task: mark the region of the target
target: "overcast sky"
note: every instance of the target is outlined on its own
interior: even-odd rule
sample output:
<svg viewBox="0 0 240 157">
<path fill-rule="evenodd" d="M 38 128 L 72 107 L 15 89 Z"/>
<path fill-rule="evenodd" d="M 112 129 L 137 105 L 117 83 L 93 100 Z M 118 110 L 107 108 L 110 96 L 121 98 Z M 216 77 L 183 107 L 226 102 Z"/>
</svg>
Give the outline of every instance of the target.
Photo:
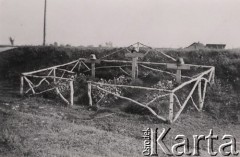
<svg viewBox="0 0 240 157">
<path fill-rule="evenodd" d="M 114 46 L 126 46 L 139 41 L 154 47 L 183 47 L 187 46 L 193 42 L 199 41 L 205 44 L 210 43 L 226 43 L 228 48 L 236 47 L 240 47 L 240 0 L 47 0 L 47 44 L 52 43 L 55 41 L 60 44 L 83 45 L 96 45 L 103 44 L 108 41 L 112 41 Z M 42 44 L 43 24 L 43 14 L 44 0 L 0 0 L 0 44 L 10 44 L 8 39 L 11 35 L 15 40 L 15 44 L 30 44 L 37 45 Z"/>
</svg>

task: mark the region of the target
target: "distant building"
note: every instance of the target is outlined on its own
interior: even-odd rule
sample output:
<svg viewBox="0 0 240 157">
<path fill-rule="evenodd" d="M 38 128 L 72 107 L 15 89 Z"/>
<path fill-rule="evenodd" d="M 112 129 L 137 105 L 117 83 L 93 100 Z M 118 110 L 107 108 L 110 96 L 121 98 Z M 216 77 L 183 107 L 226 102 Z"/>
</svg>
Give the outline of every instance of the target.
<svg viewBox="0 0 240 157">
<path fill-rule="evenodd" d="M 206 44 L 206 46 L 203 44 L 199 42 L 194 42 L 194 43 L 184 49 L 194 50 L 205 49 L 225 49 L 226 45 L 227 44 Z"/>
<path fill-rule="evenodd" d="M 184 49 L 196 50 L 200 49 L 204 49 L 207 47 L 205 45 L 199 42 L 194 42 L 194 43 Z"/>
<path fill-rule="evenodd" d="M 0 53 L 6 51 L 16 48 L 15 46 L 9 45 L 10 46 L 6 45 L 0 45 Z"/>
<path fill-rule="evenodd" d="M 210 49 L 225 49 L 226 45 L 224 44 L 206 44 L 206 47 Z"/>
</svg>

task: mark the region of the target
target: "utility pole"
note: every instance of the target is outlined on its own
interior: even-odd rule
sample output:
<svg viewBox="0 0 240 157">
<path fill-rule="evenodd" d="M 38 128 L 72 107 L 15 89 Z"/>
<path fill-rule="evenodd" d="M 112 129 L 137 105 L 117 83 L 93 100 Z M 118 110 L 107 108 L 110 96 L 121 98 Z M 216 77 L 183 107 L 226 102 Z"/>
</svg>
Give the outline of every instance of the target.
<svg viewBox="0 0 240 157">
<path fill-rule="evenodd" d="M 43 46 L 45 46 L 46 42 L 46 14 L 47 4 L 47 0 L 45 0 L 44 7 L 44 20 L 43 33 Z"/>
</svg>

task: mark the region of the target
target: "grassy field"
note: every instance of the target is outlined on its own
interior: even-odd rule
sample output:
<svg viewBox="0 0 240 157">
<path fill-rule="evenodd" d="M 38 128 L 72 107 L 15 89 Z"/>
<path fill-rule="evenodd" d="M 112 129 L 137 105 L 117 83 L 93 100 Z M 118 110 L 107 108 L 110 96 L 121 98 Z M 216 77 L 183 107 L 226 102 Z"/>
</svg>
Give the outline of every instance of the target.
<svg viewBox="0 0 240 157">
<path fill-rule="evenodd" d="M 198 64 L 213 65 L 216 67 L 216 84 L 207 90 L 206 105 L 204 112 L 200 113 L 194 110 L 188 110 L 173 124 L 165 124 L 150 115 L 133 114 L 125 112 L 121 110 L 105 110 L 97 113 L 88 109 L 86 104 L 80 102 L 73 107 L 66 107 L 63 103 L 56 100 L 45 99 L 40 97 L 23 98 L 15 96 L 4 96 L 0 97 L 0 156 L 9 157 L 21 156 L 40 157 L 56 156 L 59 157 L 71 157 L 118 156 L 142 156 L 143 145 L 142 130 L 148 127 L 161 129 L 170 127 L 171 131 L 166 140 L 167 145 L 172 145 L 173 139 L 177 134 L 183 134 L 192 139 L 192 135 L 208 135 L 209 129 L 213 129 L 214 133 L 221 137 L 225 134 L 232 134 L 240 143 L 240 115 L 239 99 L 240 76 L 239 72 L 240 66 L 240 55 L 232 51 L 184 51 L 170 50 L 167 53 L 174 57 L 183 56 L 186 62 Z M 99 57 L 112 52 L 116 49 L 86 49 L 51 47 L 24 47 L 2 53 L 0 57 L 0 68 L 2 79 L 15 79 L 19 77 L 20 72 L 35 70 L 52 65 L 63 63 L 77 58 L 82 56 L 85 57 L 94 52 Z M 160 62 L 165 61 L 160 54 L 154 53 L 150 53 L 148 57 L 143 59 Z M 207 141 L 200 142 L 201 156 L 207 156 Z M 215 146 L 219 146 L 222 141 L 218 139 Z M 159 156 L 164 157 L 165 155 L 159 150 Z M 240 149 L 240 144 L 237 148 Z"/>
<path fill-rule="evenodd" d="M 161 129 L 170 127 L 171 131 L 166 140 L 167 145 L 172 145 L 172 138 L 179 134 L 186 135 L 191 140 L 193 135 L 209 135 L 209 129 L 213 129 L 215 134 L 221 137 L 226 133 L 233 135 L 236 139 L 240 139 L 239 128 L 240 130 L 240 124 L 234 124 L 217 120 L 210 115 L 206 113 L 189 112 L 182 115 L 178 121 L 172 125 L 168 124 L 164 124 L 150 116 L 144 115 L 129 114 L 122 112 L 104 112 L 97 114 L 93 111 L 89 111 L 86 107 L 80 106 L 76 106 L 72 108 L 66 107 L 62 104 L 54 101 L 41 98 L 30 98 L 26 99 L 18 98 L 12 98 L 11 101 L 7 100 L 1 100 L 0 106 L 0 118 L 1 122 L 0 135 L 0 156 L 8 157 L 15 156 L 28 156 L 41 157 L 46 156 L 69 157 L 82 156 L 80 157 L 105 156 L 142 156 L 143 145 L 142 134 L 142 130 L 148 127 Z M 207 141 L 202 141 L 200 145 L 201 156 L 206 156 L 207 146 Z M 217 148 L 223 142 L 221 140 L 214 142 L 214 147 Z M 165 156 L 160 149 L 159 156 Z M 240 145 L 238 145 L 237 149 L 240 149 Z"/>
<path fill-rule="evenodd" d="M 217 120 L 205 113 L 200 114 L 195 112 L 184 114 L 175 124 L 164 124 L 149 116 L 145 116 L 129 114 L 122 112 L 103 112 L 95 115 L 93 111 L 89 111 L 86 107 L 80 106 L 76 106 L 72 108 L 66 107 L 62 104 L 54 101 L 41 98 L 31 98 L 25 99 L 19 98 L 15 98 L 10 100 L 1 100 L 0 117 L 1 121 L 0 138 L 0 155 L 8 157 L 13 156 L 62 156 L 66 157 L 77 156 L 141 156 L 143 144 L 142 135 L 142 130 L 149 127 L 162 129 L 172 127 L 169 137 L 179 134 L 184 134 L 190 138 L 194 134 L 199 135 L 201 134 L 208 135 L 209 129 L 213 129 L 215 134 L 222 136 L 226 133 L 230 134 L 240 140 L 239 128 L 239 124 L 233 124 Z M 201 151 L 203 155 L 206 151 L 207 141 L 201 143 Z M 222 141 L 215 142 L 216 148 Z M 171 138 L 165 142 L 171 145 Z M 159 155 L 163 156 L 162 151 Z"/>
</svg>

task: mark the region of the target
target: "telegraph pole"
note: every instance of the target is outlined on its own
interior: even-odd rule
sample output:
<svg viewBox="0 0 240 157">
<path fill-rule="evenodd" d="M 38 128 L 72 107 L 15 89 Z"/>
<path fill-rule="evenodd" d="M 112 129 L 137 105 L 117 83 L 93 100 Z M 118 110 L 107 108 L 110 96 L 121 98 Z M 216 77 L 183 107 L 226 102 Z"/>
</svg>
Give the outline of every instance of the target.
<svg viewBox="0 0 240 157">
<path fill-rule="evenodd" d="M 47 0 L 45 0 L 44 7 L 44 20 L 43 33 L 43 46 L 45 46 L 46 42 L 46 14 L 47 4 Z"/>
</svg>

